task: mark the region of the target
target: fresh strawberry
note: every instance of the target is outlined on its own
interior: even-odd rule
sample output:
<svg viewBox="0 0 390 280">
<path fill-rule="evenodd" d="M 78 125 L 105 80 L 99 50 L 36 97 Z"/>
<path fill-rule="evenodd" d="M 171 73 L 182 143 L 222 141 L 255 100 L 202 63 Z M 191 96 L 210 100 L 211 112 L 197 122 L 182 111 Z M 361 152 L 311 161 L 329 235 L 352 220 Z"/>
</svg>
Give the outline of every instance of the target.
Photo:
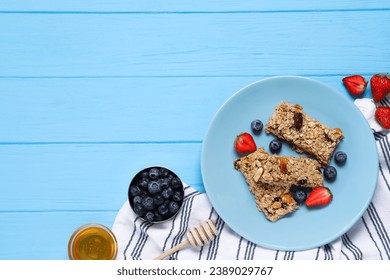
<svg viewBox="0 0 390 280">
<path fill-rule="evenodd" d="M 382 127 L 386 129 L 390 129 L 390 107 L 380 106 L 376 109 L 375 113 L 375 117 L 378 122 Z"/>
<path fill-rule="evenodd" d="M 243 153 L 254 152 L 257 148 L 256 144 L 253 138 L 249 133 L 245 132 L 240 134 L 236 137 L 236 138 L 234 143 L 236 151 L 239 153 Z"/>
<path fill-rule="evenodd" d="M 377 74 L 373 76 L 372 76 L 370 80 L 371 89 L 374 102 L 379 102 L 385 98 L 390 92 L 390 76 L 386 74 Z"/>
<path fill-rule="evenodd" d="M 348 91 L 353 95 L 358 95 L 362 94 L 365 90 L 367 86 L 368 82 L 365 79 L 365 78 L 360 75 L 351 75 L 353 76 L 349 76 L 342 79 L 343 82 Z"/>
<path fill-rule="evenodd" d="M 308 196 L 306 200 L 306 206 L 311 207 L 316 206 L 325 205 L 330 203 L 333 197 L 333 195 L 330 190 L 329 188 L 322 186 L 318 186 L 313 189 Z"/>
</svg>

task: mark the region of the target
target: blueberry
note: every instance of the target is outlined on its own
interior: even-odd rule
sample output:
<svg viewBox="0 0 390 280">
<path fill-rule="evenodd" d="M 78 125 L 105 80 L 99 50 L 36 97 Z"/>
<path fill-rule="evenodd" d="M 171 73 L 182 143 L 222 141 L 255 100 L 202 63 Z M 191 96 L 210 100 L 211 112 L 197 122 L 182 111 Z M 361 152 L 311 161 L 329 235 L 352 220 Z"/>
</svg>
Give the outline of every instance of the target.
<svg viewBox="0 0 390 280">
<path fill-rule="evenodd" d="M 148 191 L 151 195 L 155 195 L 159 193 L 160 192 L 162 188 L 161 189 L 161 184 L 157 181 L 150 181 L 148 185 Z"/>
<path fill-rule="evenodd" d="M 158 181 L 163 189 L 168 187 L 169 185 L 169 179 L 167 178 L 162 178 L 158 179 Z"/>
<path fill-rule="evenodd" d="M 177 212 L 179 208 L 179 204 L 177 202 L 173 201 L 169 203 L 169 212 L 171 212 L 173 214 Z"/>
<path fill-rule="evenodd" d="M 147 171 L 143 171 L 140 176 L 142 178 L 149 178 L 149 172 Z"/>
<path fill-rule="evenodd" d="M 181 182 L 179 178 L 175 177 L 173 177 L 171 181 L 172 188 L 176 190 L 177 188 L 178 190 L 181 186 Z"/>
<path fill-rule="evenodd" d="M 169 209 L 168 210 L 168 206 L 167 204 L 163 204 L 159 206 L 158 209 L 158 213 L 163 216 L 168 213 Z"/>
<path fill-rule="evenodd" d="M 141 191 L 139 187 L 137 186 L 131 186 L 130 188 L 130 192 L 131 196 L 135 197 L 136 196 L 140 195 L 141 193 Z"/>
<path fill-rule="evenodd" d="M 183 200 L 183 196 L 181 192 L 177 191 L 176 190 L 173 194 L 172 199 L 174 201 L 179 202 Z"/>
<path fill-rule="evenodd" d="M 154 203 L 157 207 L 158 206 L 164 203 L 165 199 L 160 195 L 155 195 L 153 199 L 154 199 Z"/>
<path fill-rule="evenodd" d="M 163 195 L 161 196 L 165 199 L 169 199 L 173 194 L 173 190 L 170 188 L 166 188 L 168 189 L 164 189 L 161 194 Z"/>
<path fill-rule="evenodd" d="M 347 154 L 345 152 L 341 151 L 337 151 L 334 156 L 335 161 L 339 166 L 344 165 L 347 159 Z"/>
<path fill-rule="evenodd" d="M 143 198 L 147 197 L 148 195 L 149 197 L 149 193 L 147 191 L 143 190 L 141 190 L 141 192 L 140 196 Z"/>
<path fill-rule="evenodd" d="M 133 208 L 135 213 L 139 216 L 143 216 L 144 215 L 146 210 L 145 209 L 142 205 L 143 204 L 135 204 Z"/>
<path fill-rule="evenodd" d="M 161 167 L 159 171 L 160 173 L 160 177 L 162 178 L 166 178 L 169 174 L 169 170 L 163 167 Z"/>
<path fill-rule="evenodd" d="M 134 205 L 139 204 L 141 204 L 143 199 L 142 198 L 141 196 L 135 196 L 133 199 L 133 203 Z"/>
<path fill-rule="evenodd" d="M 297 185 L 293 185 L 290 187 L 290 191 L 293 193 L 298 190 L 302 190 L 306 192 L 307 196 L 312 190 L 312 188 L 304 186 Z"/>
<path fill-rule="evenodd" d="M 155 211 L 154 214 L 154 220 L 157 221 L 162 221 L 163 219 L 162 215 L 157 211 Z"/>
<path fill-rule="evenodd" d="M 142 204 L 146 210 L 150 210 L 154 209 L 154 202 L 153 198 L 148 196 L 148 197 L 143 198 L 142 203 Z"/>
<path fill-rule="evenodd" d="M 139 180 L 138 186 L 142 189 L 147 189 L 148 185 L 150 181 L 150 179 L 148 178 L 141 178 L 140 182 Z"/>
<path fill-rule="evenodd" d="M 153 212 L 146 212 L 145 216 L 144 217 L 145 220 L 149 222 L 153 222 L 155 217 L 155 216 Z"/>
<path fill-rule="evenodd" d="M 256 119 L 251 122 L 251 128 L 253 133 L 256 134 L 260 134 L 263 128 L 263 124 L 260 120 Z"/>
<path fill-rule="evenodd" d="M 269 144 L 269 148 L 272 154 L 273 153 L 279 153 L 282 147 L 282 143 L 281 141 L 277 139 L 273 139 Z"/>
<path fill-rule="evenodd" d="M 155 180 L 159 178 L 160 174 L 160 172 L 158 168 L 151 168 L 149 171 L 149 178 L 153 180 Z"/>
<path fill-rule="evenodd" d="M 325 179 L 329 182 L 333 182 L 336 178 L 337 176 L 337 172 L 336 168 L 332 166 L 329 166 L 324 169 L 324 175 Z"/>
<path fill-rule="evenodd" d="M 300 189 L 299 189 L 294 192 L 293 193 L 293 197 L 296 202 L 300 204 L 301 203 L 303 203 L 306 199 L 307 195 L 305 191 L 306 190 Z"/>
</svg>

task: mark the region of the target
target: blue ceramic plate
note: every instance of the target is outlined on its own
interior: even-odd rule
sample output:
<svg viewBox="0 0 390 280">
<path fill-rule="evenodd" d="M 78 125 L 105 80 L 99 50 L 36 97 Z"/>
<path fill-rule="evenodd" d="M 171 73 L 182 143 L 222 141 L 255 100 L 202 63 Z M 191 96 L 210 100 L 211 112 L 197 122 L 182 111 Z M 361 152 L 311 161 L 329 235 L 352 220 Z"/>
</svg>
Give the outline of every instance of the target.
<svg viewBox="0 0 390 280">
<path fill-rule="evenodd" d="M 205 189 L 213 206 L 221 217 L 234 231 L 248 240 L 266 248 L 282 250 L 306 250 L 324 245 L 338 238 L 352 227 L 361 217 L 371 201 L 376 185 L 378 173 L 378 159 L 375 141 L 369 125 L 352 101 L 335 90 L 317 81 L 302 77 L 273 77 L 256 82 L 240 90 L 225 102 L 212 120 L 203 143 L 201 161 L 201 169 Z M 330 127 L 342 129 L 345 137 L 336 149 L 346 152 L 348 156 L 346 164 L 340 167 L 335 164 L 333 158 L 331 164 L 337 168 L 338 174 L 336 181 L 332 183 L 323 182 L 332 190 L 334 197 L 330 204 L 320 209 L 311 209 L 301 206 L 296 212 L 273 223 L 267 220 L 263 214 L 257 210 L 254 199 L 241 173 L 234 169 L 233 162 L 238 156 L 233 147 L 234 138 L 241 132 L 251 132 L 250 124 L 253 119 L 260 119 L 266 124 L 274 109 L 282 101 L 300 104 L 308 114 Z M 253 136 L 258 147 L 263 147 L 269 152 L 268 144 L 274 137 L 263 132 L 258 136 Z M 281 155 L 299 155 L 286 144 L 283 144 Z"/>
</svg>

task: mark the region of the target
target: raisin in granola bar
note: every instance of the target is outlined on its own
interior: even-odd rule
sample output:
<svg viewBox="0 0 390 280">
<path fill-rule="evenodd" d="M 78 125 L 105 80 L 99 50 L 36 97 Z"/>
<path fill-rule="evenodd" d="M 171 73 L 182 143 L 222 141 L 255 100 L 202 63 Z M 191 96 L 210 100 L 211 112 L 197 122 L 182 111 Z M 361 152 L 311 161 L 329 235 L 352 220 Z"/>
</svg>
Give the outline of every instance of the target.
<svg viewBox="0 0 390 280">
<path fill-rule="evenodd" d="M 292 197 L 290 190 L 291 185 L 304 185 L 310 187 L 315 187 L 321 185 L 323 181 L 323 177 L 320 169 L 320 165 L 317 161 L 307 158 L 284 157 L 275 155 L 268 154 L 263 148 L 259 148 L 254 152 L 248 155 L 234 161 L 234 167 L 242 173 L 247 183 L 252 194 L 255 196 L 257 208 L 271 221 L 275 221 L 290 213 L 295 211 L 299 206 Z"/>
<path fill-rule="evenodd" d="M 279 186 L 274 186 L 263 184 L 262 186 L 261 195 L 255 194 L 256 205 L 259 211 L 263 212 L 266 218 L 272 222 L 274 222 L 287 215 L 296 211 L 299 207 L 298 203 L 294 200 L 288 188 L 283 187 Z"/>
<path fill-rule="evenodd" d="M 282 102 L 275 109 L 268 123 L 266 124 L 265 129 L 267 134 L 272 133 L 277 137 L 292 144 L 294 149 L 300 153 L 305 152 L 315 157 L 319 161 L 322 166 L 328 166 L 332 155 L 336 147 L 343 138 L 343 134 L 340 128 L 335 128 L 333 129 L 328 127 L 306 114 L 301 106 L 291 104 L 286 102 Z"/>
<path fill-rule="evenodd" d="M 299 185 L 313 188 L 323 184 L 323 176 L 321 170 L 321 165 L 315 160 L 305 157 L 281 156 L 268 154 L 263 148 L 259 148 L 256 152 L 240 159 L 236 160 L 234 164 L 236 168 L 247 160 L 246 164 L 250 164 L 252 169 L 254 170 L 253 179 L 255 183 L 262 182 L 260 183 L 288 187 L 294 185 Z"/>
</svg>

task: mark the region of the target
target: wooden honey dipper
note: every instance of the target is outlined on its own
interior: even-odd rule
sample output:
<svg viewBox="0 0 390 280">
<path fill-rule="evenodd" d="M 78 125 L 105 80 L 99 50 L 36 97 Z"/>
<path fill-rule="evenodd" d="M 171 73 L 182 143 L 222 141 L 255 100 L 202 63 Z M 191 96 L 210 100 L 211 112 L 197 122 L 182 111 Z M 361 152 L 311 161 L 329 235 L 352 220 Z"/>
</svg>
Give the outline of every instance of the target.
<svg viewBox="0 0 390 280">
<path fill-rule="evenodd" d="M 168 250 L 162 254 L 156 257 L 155 260 L 162 260 L 168 256 L 179 250 L 180 250 L 190 244 L 194 247 L 203 246 L 214 239 L 217 236 L 218 232 L 214 224 L 211 220 L 208 220 L 202 223 L 195 226 L 188 230 L 187 235 L 187 239 L 182 242 L 176 246 Z"/>
</svg>

